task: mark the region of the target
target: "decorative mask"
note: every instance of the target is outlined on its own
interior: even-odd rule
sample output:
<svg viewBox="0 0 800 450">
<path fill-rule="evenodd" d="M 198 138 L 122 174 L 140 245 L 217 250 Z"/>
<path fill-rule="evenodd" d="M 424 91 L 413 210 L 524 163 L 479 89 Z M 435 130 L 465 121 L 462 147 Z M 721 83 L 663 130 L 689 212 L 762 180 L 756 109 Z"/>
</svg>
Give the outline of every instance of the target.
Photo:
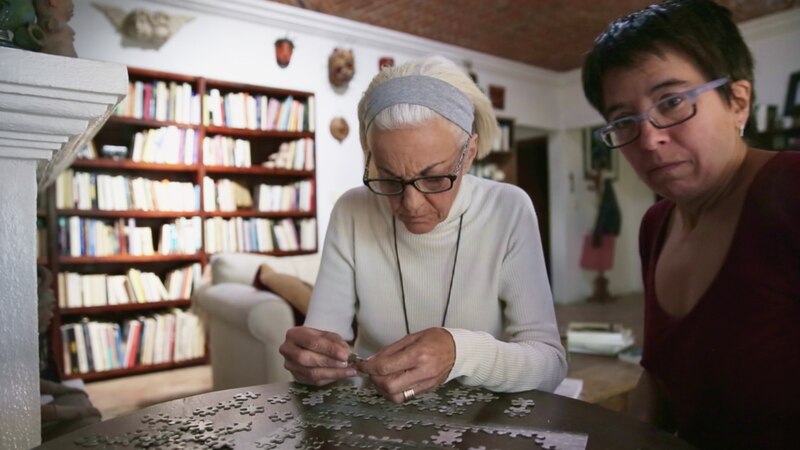
<svg viewBox="0 0 800 450">
<path fill-rule="evenodd" d="M 384 68 L 393 67 L 394 65 L 394 59 L 391 57 L 380 57 L 379 60 L 378 67 L 379 65 L 379 71 L 383 70 Z"/>
<path fill-rule="evenodd" d="M 348 136 L 349 132 L 349 125 L 343 117 L 336 117 L 331 120 L 330 127 L 330 131 L 333 137 L 340 143 Z"/>
<path fill-rule="evenodd" d="M 329 80 L 332 85 L 336 87 L 346 87 L 347 85 L 352 79 L 355 73 L 354 58 L 351 48 L 347 50 L 336 47 L 329 58 L 328 66 L 329 76 Z"/>
<path fill-rule="evenodd" d="M 290 63 L 293 51 L 294 45 L 290 39 L 286 38 L 281 38 L 275 41 L 275 49 L 276 61 L 280 68 L 286 68 Z"/>
</svg>

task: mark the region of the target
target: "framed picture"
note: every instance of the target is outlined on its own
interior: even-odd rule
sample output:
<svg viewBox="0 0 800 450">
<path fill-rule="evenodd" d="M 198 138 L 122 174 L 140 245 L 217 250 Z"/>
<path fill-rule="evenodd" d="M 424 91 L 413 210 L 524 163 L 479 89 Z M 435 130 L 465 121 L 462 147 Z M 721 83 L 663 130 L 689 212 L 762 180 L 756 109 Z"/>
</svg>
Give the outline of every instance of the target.
<svg viewBox="0 0 800 450">
<path fill-rule="evenodd" d="M 788 116 L 795 117 L 800 116 L 800 72 L 794 72 L 790 77 L 789 84 L 787 88 L 787 93 L 784 110 L 784 116 Z"/>
<path fill-rule="evenodd" d="M 603 180 L 608 179 L 617 180 L 619 175 L 619 150 L 606 147 L 600 140 L 595 137 L 594 131 L 601 127 L 585 128 L 583 137 L 584 157 L 584 177 L 588 180 L 597 180 L 599 175 Z"/>
</svg>

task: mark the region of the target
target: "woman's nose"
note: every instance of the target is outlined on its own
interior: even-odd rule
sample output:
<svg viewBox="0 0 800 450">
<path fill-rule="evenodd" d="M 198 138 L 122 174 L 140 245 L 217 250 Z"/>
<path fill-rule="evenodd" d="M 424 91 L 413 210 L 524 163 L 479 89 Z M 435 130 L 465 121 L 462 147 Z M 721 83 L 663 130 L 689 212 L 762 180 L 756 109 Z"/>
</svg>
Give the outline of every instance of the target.
<svg viewBox="0 0 800 450">
<path fill-rule="evenodd" d="M 412 185 L 407 185 L 402 195 L 402 199 L 401 200 L 403 208 L 409 211 L 415 211 L 420 203 L 424 201 L 424 195 L 420 192 Z"/>
<path fill-rule="evenodd" d="M 641 148 L 645 150 L 656 150 L 661 145 L 665 144 L 669 140 L 667 128 L 659 128 L 654 125 L 648 120 L 644 120 L 639 123 L 639 130 L 640 134 L 638 140 Z"/>
</svg>

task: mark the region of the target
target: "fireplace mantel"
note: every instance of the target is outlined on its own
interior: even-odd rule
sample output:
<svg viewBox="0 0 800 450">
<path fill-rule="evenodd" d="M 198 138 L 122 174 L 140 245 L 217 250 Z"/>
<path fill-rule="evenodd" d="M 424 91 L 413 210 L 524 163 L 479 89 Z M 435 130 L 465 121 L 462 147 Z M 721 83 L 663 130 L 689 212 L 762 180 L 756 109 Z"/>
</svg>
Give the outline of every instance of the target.
<svg viewBox="0 0 800 450">
<path fill-rule="evenodd" d="M 58 173 L 70 164 L 77 151 L 97 130 L 106 120 L 114 107 L 127 94 L 127 71 L 124 65 L 64 57 L 0 47 L 0 158 L 37 159 L 37 184 L 41 188 L 50 183 Z"/>
</svg>

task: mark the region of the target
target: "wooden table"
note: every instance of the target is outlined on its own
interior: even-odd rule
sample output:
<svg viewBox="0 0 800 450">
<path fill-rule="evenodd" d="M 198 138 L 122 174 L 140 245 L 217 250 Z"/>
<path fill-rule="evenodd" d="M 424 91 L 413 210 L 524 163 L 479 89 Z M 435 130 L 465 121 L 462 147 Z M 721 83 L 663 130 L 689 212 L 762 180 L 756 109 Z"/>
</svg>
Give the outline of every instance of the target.
<svg viewBox="0 0 800 450">
<path fill-rule="evenodd" d="M 583 379 L 583 390 L 579 398 L 585 401 L 598 404 L 615 411 L 625 411 L 627 407 L 627 396 L 637 383 L 642 370 L 640 365 L 619 360 L 615 357 L 568 353 L 569 367 L 567 377 Z M 571 321 L 586 321 L 619 322 L 633 330 L 636 345 L 641 347 L 643 336 L 643 299 L 641 294 L 622 296 L 610 303 L 589 303 L 557 304 L 555 308 L 559 329 L 564 336 L 568 325 Z"/>
<path fill-rule="evenodd" d="M 593 449 L 687 449 L 692 448 L 675 437 L 628 417 L 588 403 L 552 394 L 535 391 L 501 394 L 451 383 L 402 405 L 391 404 L 376 394 L 374 389 L 356 378 L 321 388 L 313 388 L 293 383 L 280 383 L 214 392 L 171 401 L 90 426 L 46 443 L 41 449 L 96 448 L 185 448 L 288 449 L 426 449 L 547 449 L 568 450 Z"/>
</svg>

